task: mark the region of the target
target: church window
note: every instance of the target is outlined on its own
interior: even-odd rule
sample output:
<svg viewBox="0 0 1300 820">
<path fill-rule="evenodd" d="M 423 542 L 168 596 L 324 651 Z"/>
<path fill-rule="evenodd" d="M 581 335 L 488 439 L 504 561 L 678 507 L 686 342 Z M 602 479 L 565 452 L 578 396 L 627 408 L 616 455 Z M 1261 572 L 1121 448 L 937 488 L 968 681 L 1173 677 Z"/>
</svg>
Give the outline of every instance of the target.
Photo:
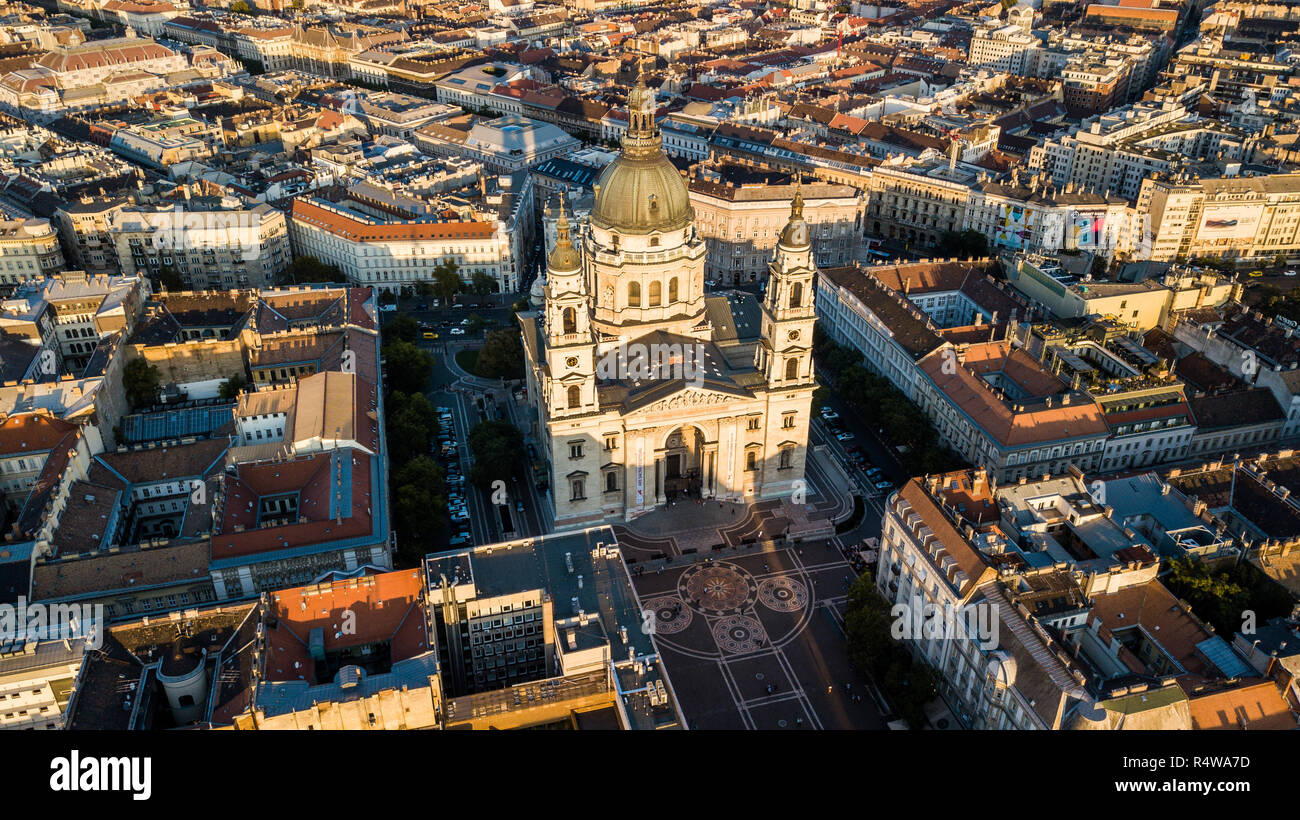
<svg viewBox="0 0 1300 820">
<path fill-rule="evenodd" d="M 752 449 L 746 452 L 745 457 L 745 467 L 746 471 L 755 471 L 757 468 L 757 451 Z"/>
<path fill-rule="evenodd" d="M 650 237 L 650 243 L 649 241 L 650 246 L 654 247 L 658 247 L 660 244 L 660 239 L 658 236 Z"/>
<path fill-rule="evenodd" d="M 575 409 L 579 407 L 581 403 L 580 387 L 576 386 L 569 386 L 567 393 L 567 405 L 569 409 Z"/>
<path fill-rule="evenodd" d="M 781 448 L 779 464 L 780 469 L 788 469 L 792 467 L 793 449 L 789 447 Z"/>
<path fill-rule="evenodd" d="M 798 358 L 788 359 L 786 366 L 785 376 L 786 380 L 794 380 L 798 378 L 799 360 Z"/>
<path fill-rule="evenodd" d="M 797 282 L 793 284 L 789 301 L 789 308 L 798 308 L 802 306 L 802 283 Z"/>
<path fill-rule="evenodd" d="M 783 415 L 782 422 L 782 427 L 785 429 L 791 429 L 795 427 L 796 413 L 787 413 Z"/>
<path fill-rule="evenodd" d="M 573 479 L 571 482 L 571 501 L 579 501 L 585 499 L 585 489 L 583 479 Z"/>
<path fill-rule="evenodd" d="M 639 282 L 630 282 L 628 285 L 628 307 L 640 307 L 641 303 L 641 291 Z"/>
<path fill-rule="evenodd" d="M 566 334 L 572 334 L 576 333 L 576 312 L 573 307 L 566 307 L 563 312 L 563 332 Z"/>
<path fill-rule="evenodd" d="M 748 419 L 748 430 L 755 431 L 760 429 L 760 418 L 756 417 L 751 417 L 753 418 Z"/>
<path fill-rule="evenodd" d="M 617 472 L 613 470 L 605 472 L 605 492 L 616 492 L 618 489 Z"/>
<path fill-rule="evenodd" d="M 677 277 L 674 277 L 669 280 L 668 289 L 668 303 L 674 303 L 678 300 L 679 290 Z"/>
<path fill-rule="evenodd" d="M 656 281 L 652 281 L 649 285 L 648 292 L 648 307 L 658 307 L 661 303 L 662 287 L 660 282 Z"/>
</svg>

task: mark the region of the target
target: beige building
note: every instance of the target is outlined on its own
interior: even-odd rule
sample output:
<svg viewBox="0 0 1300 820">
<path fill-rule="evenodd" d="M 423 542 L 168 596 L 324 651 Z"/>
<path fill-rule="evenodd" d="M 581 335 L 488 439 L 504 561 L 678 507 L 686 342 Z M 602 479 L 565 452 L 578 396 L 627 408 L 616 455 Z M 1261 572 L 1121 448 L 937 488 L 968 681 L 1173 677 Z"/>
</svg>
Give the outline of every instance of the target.
<svg viewBox="0 0 1300 820">
<path fill-rule="evenodd" d="M 64 265 L 64 256 L 54 227 L 48 219 L 31 219 L 18 218 L 0 220 L 0 285 L 13 285 L 39 279 L 62 270 Z"/>
<path fill-rule="evenodd" d="M 556 247 L 549 259 L 542 314 L 521 314 L 529 394 L 536 403 L 540 449 L 548 463 L 556 525 L 560 528 L 631 519 L 681 495 L 747 502 L 788 495 L 802 486 L 814 374 L 811 356 L 815 262 L 802 198 L 796 193 L 790 218 L 778 241 L 764 303 L 747 296 L 705 296 L 706 244 L 698 229 L 685 181 L 663 152 L 654 121 L 654 98 L 640 82 L 629 100 L 630 125 L 620 154 L 595 183 L 595 205 L 575 249 L 566 219 L 561 219 Z"/>
<path fill-rule="evenodd" d="M 910 245 L 935 246 L 946 231 L 961 231 L 971 190 L 966 183 L 903 169 L 883 167 L 873 169 L 867 195 L 866 231 L 871 235 L 905 242 Z"/>
<path fill-rule="evenodd" d="M 66 258 L 75 270 L 83 270 L 90 275 L 113 275 L 119 272 L 115 243 L 110 232 L 110 224 L 116 214 L 129 204 L 127 197 L 83 197 L 77 201 L 67 203 L 56 211 L 53 218 L 59 229 L 59 233 L 63 241 Z"/>
<path fill-rule="evenodd" d="M 1153 240 L 1151 259 L 1159 261 L 1205 258 L 1270 260 L 1278 255 L 1290 258 L 1300 255 L 1300 174 L 1280 174 L 1260 177 L 1209 178 L 1182 182 L 1147 178 L 1144 182 L 1140 200 L 1148 203 Z"/>
<path fill-rule="evenodd" d="M 21 642 L 5 647 L 0 653 L 0 730 L 64 729 L 66 711 L 86 654 L 86 642 L 82 639 L 68 641 L 56 640 Z"/>
<path fill-rule="evenodd" d="M 708 256 L 706 279 L 723 284 L 752 283 L 764 278 L 780 235 L 789 220 L 789 204 L 796 192 L 796 185 L 732 184 L 700 176 L 691 180 L 688 186 L 691 204 L 696 212 L 696 228 L 705 239 Z M 816 265 L 820 268 L 843 266 L 851 263 L 862 233 L 865 202 L 862 192 L 852 186 L 818 183 L 802 188 L 805 221 L 809 224 Z"/>
</svg>

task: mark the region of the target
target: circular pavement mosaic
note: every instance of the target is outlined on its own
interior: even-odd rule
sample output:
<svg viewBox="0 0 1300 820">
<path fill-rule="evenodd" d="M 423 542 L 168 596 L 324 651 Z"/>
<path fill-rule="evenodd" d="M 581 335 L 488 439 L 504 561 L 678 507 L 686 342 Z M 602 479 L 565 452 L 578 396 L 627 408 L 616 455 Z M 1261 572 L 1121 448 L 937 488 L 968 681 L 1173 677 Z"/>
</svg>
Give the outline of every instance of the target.
<svg viewBox="0 0 1300 820">
<path fill-rule="evenodd" d="M 644 609 L 654 613 L 654 628 L 655 634 L 674 634 L 682 631 L 691 623 L 693 616 L 690 608 L 686 607 L 681 599 L 674 596 L 663 596 L 647 601 Z"/>
<path fill-rule="evenodd" d="M 688 603 L 706 613 L 719 615 L 737 613 L 751 606 L 757 597 L 757 585 L 750 574 L 734 564 L 727 563 L 696 564 L 684 571 L 678 582 L 678 593 Z"/>
<path fill-rule="evenodd" d="M 726 653 L 739 654 L 756 651 L 766 642 L 766 636 L 760 623 L 754 618 L 741 615 L 733 615 L 718 619 L 712 626 L 713 637 L 718 646 Z"/>
<path fill-rule="evenodd" d="M 807 587 L 801 582 L 789 577 L 777 577 L 763 580 L 758 586 L 758 600 L 767 608 L 780 612 L 794 612 L 802 610 L 808 604 L 809 596 Z"/>
</svg>

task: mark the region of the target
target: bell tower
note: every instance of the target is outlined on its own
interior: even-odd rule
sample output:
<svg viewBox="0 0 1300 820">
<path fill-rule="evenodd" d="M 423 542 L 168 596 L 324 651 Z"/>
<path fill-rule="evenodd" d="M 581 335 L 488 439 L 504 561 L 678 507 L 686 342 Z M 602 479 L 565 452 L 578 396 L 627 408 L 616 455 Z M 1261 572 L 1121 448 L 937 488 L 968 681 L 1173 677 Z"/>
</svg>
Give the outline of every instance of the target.
<svg viewBox="0 0 1300 820">
<path fill-rule="evenodd" d="M 808 225 L 803 216 L 803 200 L 801 186 L 797 185 L 790 219 L 781 234 L 773 260 L 770 264 L 767 289 L 762 308 L 762 330 L 761 343 L 756 352 L 756 367 L 765 373 L 769 389 L 775 389 L 807 386 L 813 384 L 812 339 L 815 318 L 813 304 L 815 266 Z"/>
<path fill-rule="evenodd" d="M 593 411 L 597 408 L 594 339 L 590 322 L 590 298 L 580 258 L 572 243 L 564 200 L 561 193 L 556 245 L 548 259 L 545 295 L 545 349 L 550 372 L 548 410 L 551 417 L 571 416 Z"/>
</svg>

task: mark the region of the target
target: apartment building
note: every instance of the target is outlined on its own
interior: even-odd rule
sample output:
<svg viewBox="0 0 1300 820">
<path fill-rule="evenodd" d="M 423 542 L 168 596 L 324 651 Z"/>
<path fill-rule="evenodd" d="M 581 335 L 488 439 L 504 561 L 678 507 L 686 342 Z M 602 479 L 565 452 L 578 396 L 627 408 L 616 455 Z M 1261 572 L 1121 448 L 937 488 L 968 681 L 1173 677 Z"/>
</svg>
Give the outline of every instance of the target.
<svg viewBox="0 0 1300 820">
<path fill-rule="evenodd" d="M 1174 171 L 1190 160 L 1225 162 L 1247 161 L 1254 151 L 1257 137 L 1213 120 L 1201 119 L 1176 102 L 1165 101 L 1160 103 L 1137 103 L 1086 119 L 1080 127 L 1060 136 L 1048 138 L 1030 150 L 1028 165 L 1032 171 L 1045 171 L 1056 186 L 1062 188 L 1072 183 L 1076 189 L 1116 194 L 1137 202 L 1144 182 L 1149 177 Z"/>
<path fill-rule="evenodd" d="M 865 219 L 866 231 L 870 235 L 922 246 L 936 246 L 945 232 L 961 231 L 970 195 L 969 183 L 975 180 L 973 173 L 950 177 L 943 173 L 951 169 L 945 164 L 941 166 L 907 168 L 879 166 L 873 169 L 866 190 L 867 203 Z"/>
<path fill-rule="evenodd" d="M 976 28 L 971 37 L 967 63 L 974 69 L 983 69 L 991 72 L 1027 76 L 1033 65 L 1036 51 L 1040 45 L 1039 39 L 1020 25 L 1015 23 L 1006 25 L 990 24 Z"/>
<path fill-rule="evenodd" d="M 1194 308 L 1221 306 L 1239 297 L 1241 285 L 1212 270 L 1183 267 L 1171 268 L 1163 277 L 1134 282 L 1099 280 L 1088 274 L 1079 275 L 1064 268 L 1057 257 L 1047 254 L 1022 253 L 1017 253 L 1007 271 L 1007 282 L 1035 305 L 1061 320 L 1095 316 L 1110 317 L 1122 325 L 1132 329 L 1141 330 L 1167 326 L 1174 313 Z"/>
<path fill-rule="evenodd" d="M 1148 202 L 1152 235 L 1151 258 L 1155 260 L 1194 259 L 1204 257 L 1227 260 L 1267 260 L 1300 256 L 1300 174 L 1274 174 L 1263 176 L 1191 179 L 1148 178 L 1142 183 L 1141 200 Z"/>
<path fill-rule="evenodd" d="M 434 269 L 444 262 L 452 262 L 467 283 L 476 271 L 492 278 L 503 293 L 519 289 L 520 261 L 513 256 L 517 240 L 498 220 L 440 221 L 397 221 L 380 219 L 344 204 L 316 197 L 295 198 L 289 214 L 289 232 L 295 255 L 309 255 L 340 268 L 351 282 L 393 292 L 421 281 L 432 281 Z M 524 211 L 531 216 L 531 206 Z"/>
<path fill-rule="evenodd" d="M 876 578 L 877 590 L 888 600 L 896 617 L 912 618 L 931 612 L 935 628 L 909 636 L 905 645 L 936 672 L 938 690 L 958 719 L 969 729 L 1062 729 L 1076 708 L 1093 700 L 1085 688 L 1085 672 L 1057 646 L 1040 622 L 1071 624 L 1085 612 L 1086 599 L 1071 574 L 1035 568 L 1022 558 L 999 526 L 992 484 L 983 471 L 909 480 L 886 504 Z M 1023 609 L 1016 605 L 1021 598 L 1051 600 L 1048 606 Z M 999 572 L 1014 569 L 1015 575 L 999 581 Z"/>
<path fill-rule="evenodd" d="M 87 648 L 85 638 L 72 640 L 17 641 L 0 649 L 0 730 L 58 730 L 66 728 L 67 709 L 75 689 L 75 685 L 86 657 Z"/>
<path fill-rule="evenodd" d="M 561 724 L 638 730 L 683 728 L 686 724 L 652 636 L 641 629 L 642 614 L 612 529 L 605 526 L 522 541 L 497 543 L 426 558 L 430 620 L 436 635 L 447 694 L 447 726 L 469 728 L 520 728 L 531 725 Z M 549 689 L 563 690 L 563 695 L 539 699 L 535 693 Z"/>
<path fill-rule="evenodd" d="M 120 272 L 115 243 L 110 233 L 110 224 L 116 214 L 129 204 L 129 198 L 122 196 L 103 196 L 97 197 L 83 196 L 58 208 L 53 217 L 64 246 L 65 258 L 74 269 L 83 270 L 92 276 L 116 274 Z"/>
<path fill-rule="evenodd" d="M 272 287 L 292 259 L 285 213 L 264 204 L 248 207 L 232 196 L 209 200 L 187 198 L 183 203 L 118 208 L 107 218 L 108 232 L 114 246 L 114 254 L 124 275 L 142 274 L 157 281 L 163 273 L 177 273 L 188 290 L 223 290 Z"/>
<path fill-rule="evenodd" d="M 801 192 L 817 266 L 821 268 L 847 265 L 853 261 L 862 236 L 865 202 L 863 192 L 850 186 L 818 183 L 811 184 L 747 182 L 702 170 L 688 182 L 690 201 L 695 210 L 697 229 L 706 242 L 708 253 L 707 279 L 718 283 L 732 285 L 764 280 L 778 237 L 789 220 L 789 204 L 797 190 Z M 761 176 L 740 171 L 742 177 Z"/>
<path fill-rule="evenodd" d="M 0 220 L 0 286 L 12 286 L 39 279 L 62 270 L 64 266 L 64 257 L 57 233 L 51 220 L 11 216 Z"/>
</svg>

